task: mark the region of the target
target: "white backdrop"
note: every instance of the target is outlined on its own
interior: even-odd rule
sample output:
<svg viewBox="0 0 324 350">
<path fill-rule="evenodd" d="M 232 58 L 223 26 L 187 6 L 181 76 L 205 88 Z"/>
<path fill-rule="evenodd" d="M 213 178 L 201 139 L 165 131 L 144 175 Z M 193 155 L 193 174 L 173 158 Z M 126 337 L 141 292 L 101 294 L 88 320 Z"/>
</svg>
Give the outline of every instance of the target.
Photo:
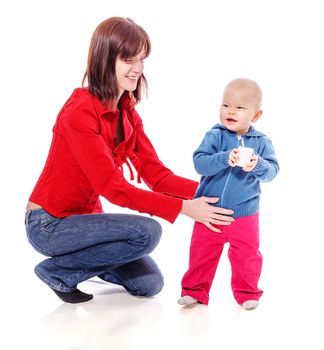
<svg viewBox="0 0 324 350">
<path fill-rule="evenodd" d="M 319 301 L 323 261 L 320 242 L 323 234 L 321 219 L 323 189 L 322 172 L 323 83 L 324 79 L 323 64 L 324 60 L 323 41 L 324 25 L 320 0 L 296 1 L 277 0 L 269 1 L 256 0 L 144 1 L 58 0 L 54 1 L 38 0 L 21 1 L 14 0 L 0 5 L 1 65 L 1 136 L 0 141 L 1 163 L 1 240 L 2 244 L 1 271 L 9 277 L 13 275 L 13 269 L 8 269 L 8 263 L 17 268 L 21 262 L 29 271 L 39 259 L 25 241 L 23 219 L 26 201 L 43 167 L 51 140 L 51 130 L 58 112 L 75 87 L 80 86 L 85 69 L 89 42 L 94 29 L 103 20 L 113 15 L 130 17 L 145 28 L 152 40 L 152 54 L 145 62 L 145 72 L 150 88 L 149 97 L 138 106 L 146 130 L 163 162 L 180 175 L 199 180 L 192 166 L 192 154 L 207 130 L 218 121 L 218 109 L 223 88 L 228 81 L 237 77 L 247 77 L 257 80 L 263 89 L 263 115 L 256 127 L 270 136 L 273 141 L 281 167 L 280 174 L 272 183 L 264 185 L 261 206 L 262 247 L 267 259 L 264 269 L 264 285 L 284 291 L 284 298 L 293 296 L 297 303 L 306 298 Z M 162 221 L 166 233 L 156 254 L 166 276 L 175 265 L 182 273 L 187 261 L 187 247 L 190 237 L 191 222 L 186 218 L 179 218 L 174 226 Z M 104 200 L 106 210 L 119 211 Z M 184 258 L 176 261 L 171 259 L 173 253 Z M 182 251 L 177 244 L 184 245 Z"/>
</svg>

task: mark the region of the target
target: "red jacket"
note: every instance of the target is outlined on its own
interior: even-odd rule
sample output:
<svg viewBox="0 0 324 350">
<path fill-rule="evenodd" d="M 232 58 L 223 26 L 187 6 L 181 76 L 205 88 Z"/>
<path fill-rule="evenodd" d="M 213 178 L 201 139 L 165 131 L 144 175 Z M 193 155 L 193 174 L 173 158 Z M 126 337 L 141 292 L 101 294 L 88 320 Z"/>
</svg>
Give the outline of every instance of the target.
<svg viewBox="0 0 324 350">
<path fill-rule="evenodd" d="M 125 136 L 125 140 L 118 145 L 114 146 L 114 133 L 117 119 L 119 112 L 103 106 L 99 99 L 90 94 L 86 88 L 77 88 L 60 111 L 53 129 L 53 139 L 45 166 L 30 197 L 31 201 L 41 206 L 52 215 L 58 217 L 63 217 L 71 215 L 102 212 L 99 194 L 109 201 L 117 205 L 160 217 L 173 223 L 182 208 L 182 199 L 192 199 L 199 183 L 175 175 L 160 161 L 152 145 L 144 131 L 141 119 L 132 105 L 131 99 L 127 96 L 122 97 L 121 110 Z M 124 179 L 121 164 L 131 161 L 138 174 L 152 191 L 144 190 L 132 185 Z"/>
</svg>

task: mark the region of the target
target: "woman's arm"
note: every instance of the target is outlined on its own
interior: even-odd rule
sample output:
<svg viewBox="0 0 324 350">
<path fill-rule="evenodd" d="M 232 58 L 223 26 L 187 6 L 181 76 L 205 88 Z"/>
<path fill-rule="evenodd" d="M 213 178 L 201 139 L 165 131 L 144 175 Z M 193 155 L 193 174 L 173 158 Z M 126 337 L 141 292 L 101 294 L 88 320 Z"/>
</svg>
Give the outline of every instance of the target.
<svg viewBox="0 0 324 350">
<path fill-rule="evenodd" d="M 152 144 L 146 134 L 144 130 L 142 122 L 136 111 L 134 109 L 134 114 L 136 129 L 136 145 L 134 151 L 135 158 L 132 161 L 136 169 L 145 183 L 152 191 L 167 194 L 176 197 L 186 199 L 192 199 L 198 186 L 198 182 L 174 174 L 170 169 L 165 166 L 159 158 Z"/>
</svg>

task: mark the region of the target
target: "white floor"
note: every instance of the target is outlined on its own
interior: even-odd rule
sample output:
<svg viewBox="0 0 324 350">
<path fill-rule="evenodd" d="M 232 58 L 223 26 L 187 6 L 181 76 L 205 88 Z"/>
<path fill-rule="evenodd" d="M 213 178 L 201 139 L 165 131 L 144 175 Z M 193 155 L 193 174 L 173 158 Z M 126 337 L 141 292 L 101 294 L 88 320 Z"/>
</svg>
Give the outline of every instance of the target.
<svg viewBox="0 0 324 350">
<path fill-rule="evenodd" d="M 303 232 L 282 224 L 280 232 L 271 226 L 270 214 L 262 220 L 268 220 L 268 225 L 263 224 L 262 241 L 261 247 L 264 258 L 264 265 L 260 286 L 264 291 L 259 308 L 253 311 L 246 311 L 236 304 L 231 294 L 230 285 L 230 269 L 225 249 L 212 287 L 210 303 L 207 307 L 202 305 L 191 308 L 182 308 L 176 303 L 180 290 L 180 280 L 186 267 L 191 225 L 190 220 L 182 219 L 174 225 L 164 224 L 164 234 L 161 242 L 154 254 L 165 276 L 165 287 L 161 293 L 154 298 L 146 299 L 133 297 L 127 294 L 122 288 L 107 284 L 95 279 L 83 283 L 78 287 L 84 291 L 94 293 L 93 301 L 77 305 L 62 303 L 50 289 L 37 279 L 33 272 L 34 266 L 42 257 L 34 252 L 25 239 L 22 226 L 14 244 L 19 254 L 11 256 L 2 267 L 2 282 L 1 293 L 2 309 L 1 314 L 3 333 L 1 340 L 2 344 L 8 344 L 4 349 L 89 350 L 114 349 L 127 350 L 165 349 L 169 348 L 194 349 L 264 349 L 293 349 L 297 347 L 303 349 L 324 350 L 323 321 L 324 311 L 322 297 L 323 289 L 322 264 L 318 261 L 320 248 L 310 238 L 304 241 Z M 4 247 L 2 257 L 7 253 Z"/>
</svg>

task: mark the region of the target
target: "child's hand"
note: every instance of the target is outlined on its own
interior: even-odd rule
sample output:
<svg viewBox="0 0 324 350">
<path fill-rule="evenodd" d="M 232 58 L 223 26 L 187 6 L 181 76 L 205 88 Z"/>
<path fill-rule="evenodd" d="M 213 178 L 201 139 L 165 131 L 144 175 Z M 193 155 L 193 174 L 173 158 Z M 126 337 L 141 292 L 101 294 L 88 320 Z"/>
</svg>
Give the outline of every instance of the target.
<svg viewBox="0 0 324 350">
<path fill-rule="evenodd" d="M 245 164 L 242 168 L 243 171 L 248 172 L 252 171 L 256 166 L 258 162 L 258 156 L 255 154 L 253 154 L 251 158 L 251 161 L 249 163 Z"/>
<path fill-rule="evenodd" d="M 239 160 L 238 154 L 239 152 L 237 148 L 235 148 L 230 152 L 229 156 L 228 163 L 231 167 L 235 167 L 237 163 Z"/>
</svg>

